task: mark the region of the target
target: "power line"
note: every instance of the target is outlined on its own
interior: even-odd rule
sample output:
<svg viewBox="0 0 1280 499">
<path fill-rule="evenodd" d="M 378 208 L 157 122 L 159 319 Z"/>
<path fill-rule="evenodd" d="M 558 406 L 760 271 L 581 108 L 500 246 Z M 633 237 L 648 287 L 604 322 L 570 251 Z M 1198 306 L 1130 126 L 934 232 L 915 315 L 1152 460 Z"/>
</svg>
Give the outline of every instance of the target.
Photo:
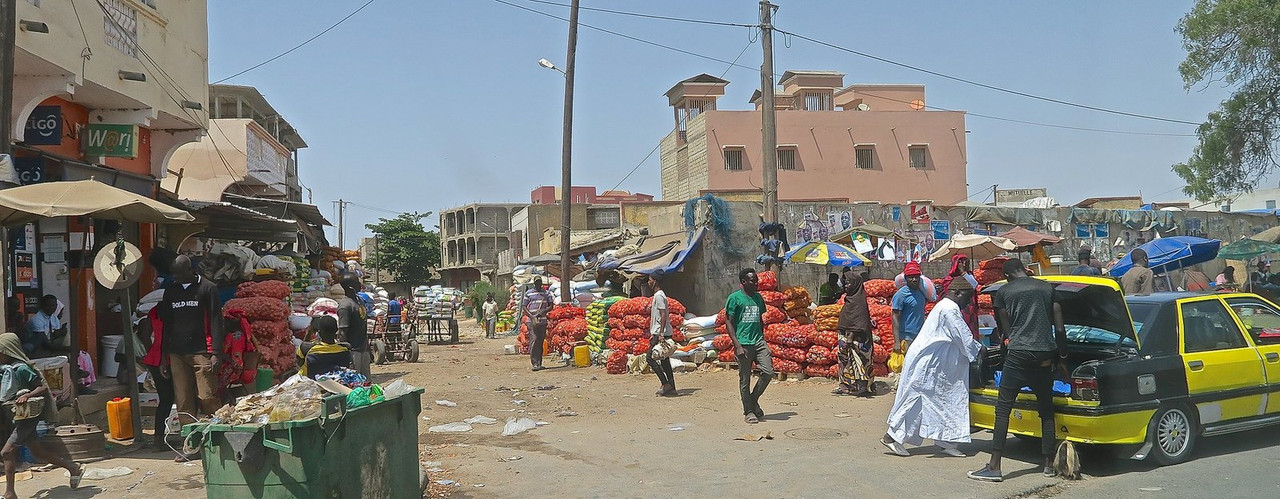
<svg viewBox="0 0 1280 499">
<path fill-rule="evenodd" d="M 403 214 L 404 212 L 371 206 L 353 202 L 347 201 L 347 205 L 348 204 L 366 209 L 373 211 L 382 212 L 397 215 Z"/>
<path fill-rule="evenodd" d="M 213 82 L 213 84 L 217 84 L 222 83 L 256 69 L 274 61 L 299 49 L 322 36 L 357 14 L 373 3 L 374 0 L 369 0 L 358 8 L 328 27 L 322 31 L 285 51 L 264 61 L 229 76 Z"/>
<path fill-rule="evenodd" d="M 222 165 L 227 172 L 230 178 L 237 181 L 232 183 L 240 190 L 242 194 L 248 195 L 250 193 L 238 183 L 244 180 L 244 177 L 237 177 L 229 162 L 218 147 L 216 142 L 212 139 L 210 129 L 199 122 L 198 116 L 194 116 L 164 85 L 164 79 L 168 80 L 176 92 L 186 100 L 190 100 L 182 91 L 181 87 L 175 81 L 142 47 L 138 41 L 134 40 L 132 46 L 143 57 L 138 61 L 145 71 L 149 61 L 156 74 L 160 75 L 163 79 L 157 79 L 156 83 L 164 93 L 194 124 L 210 136 L 210 142 L 221 161 Z M 106 18 L 122 30 L 126 29 L 110 13 L 105 5 L 100 1 L 96 1 Z"/>
<path fill-rule="evenodd" d="M 600 12 L 634 17 L 710 25 L 721 26 L 758 28 L 758 24 L 749 24 L 695 19 L 640 13 L 614 10 L 581 6 L 580 10 Z M 544 0 L 524 0 L 533 3 L 570 8 L 569 4 L 555 2 Z"/>
<path fill-rule="evenodd" d="M 671 46 L 610 30 L 579 22 L 579 26 L 610 34 L 638 42 L 691 56 L 700 58 L 723 64 L 729 63 L 729 61 L 697 53 Z M 515 4 L 505 0 L 492 0 L 496 2 L 543 16 L 568 22 L 567 18 L 544 12 L 538 10 Z M 749 69 L 753 69 L 745 66 L 740 66 Z"/>
<path fill-rule="evenodd" d="M 1037 126 L 1100 133 L 1146 136 L 1164 136 L 1191 137 L 1196 135 L 1188 134 L 1102 129 L 1031 121 L 965 111 L 967 115 L 987 119 Z M 658 43 L 614 31 L 601 28 L 583 23 L 579 23 L 581 26 L 649 45 L 715 62 L 727 64 L 731 67 L 757 72 L 759 68 L 748 66 L 732 61 L 728 61 L 718 58 Z M 505 0 L 493 0 L 493 1 L 533 13 L 567 22 L 567 18 L 562 17 L 512 3 Z M 925 106 L 932 109 L 947 111 L 952 110 L 935 106 Z M 1171 120 L 1172 122 L 1199 125 L 1198 123 Z M 800 38 L 800 36 L 781 30 L 776 31 Z M 545 2 L 554 5 L 560 5 L 555 3 Z"/>
<path fill-rule="evenodd" d="M 791 32 L 779 29 L 778 32 L 820 45 L 866 58 L 935 76 L 987 89 L 1033 99 L 1094 111 L 1149 120 L 1197 126 L 1201 123 L 1117 110 L 1058 99 L 1010 89 L 963 78 L 888 59 Z"/>
</svg>

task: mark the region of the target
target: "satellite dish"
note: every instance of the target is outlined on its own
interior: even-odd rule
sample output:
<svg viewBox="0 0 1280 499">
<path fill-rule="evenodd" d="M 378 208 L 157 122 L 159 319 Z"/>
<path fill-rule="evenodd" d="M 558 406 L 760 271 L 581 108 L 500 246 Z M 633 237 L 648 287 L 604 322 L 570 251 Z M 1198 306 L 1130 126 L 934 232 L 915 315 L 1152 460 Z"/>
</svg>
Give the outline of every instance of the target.
<svg viewBox="0 0 1280 499">
<path fill-rule="evenodd" d="M 859 103 L 857 106 L 857 110 L 862 111 L 866 111 L 870 110 L 870 106 L 865 103 Z"/>
<path fill-rule="evenodd" d="M 136 246 L 124 241 L 117 241 L 116 243 L 107 245 L 100 250 L 95 257 L 93 266 L 95 277 L 102 286 L 112 290 L 119 290 L 129 287 L 138 281 L 143 271 L 143 264 L 142 253 Z"/>
</svg>

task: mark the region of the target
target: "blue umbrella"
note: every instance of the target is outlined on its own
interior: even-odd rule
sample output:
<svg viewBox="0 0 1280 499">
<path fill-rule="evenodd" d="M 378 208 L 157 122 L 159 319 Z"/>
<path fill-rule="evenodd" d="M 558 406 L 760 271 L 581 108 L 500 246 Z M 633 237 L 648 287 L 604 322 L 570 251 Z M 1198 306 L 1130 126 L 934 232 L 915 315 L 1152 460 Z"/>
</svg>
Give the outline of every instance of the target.
<svg viewBox="0 0 1280 499">
<path fill-rule="evenodd" d="M 1162 273 L 1214 260 L 1217 256 L 1221 244 L 1220 240 L 1209 239 L 1187 236 L 1174 236 L 1153 240 L 1138 247 L 1147 253 L 1149 261 L 1149 268 L 1156 273 Z M 1134 266 L 1130 254 L 1125 256 L 1109 273 L 1112 277 L 1121 277 Z"/>
</svg>

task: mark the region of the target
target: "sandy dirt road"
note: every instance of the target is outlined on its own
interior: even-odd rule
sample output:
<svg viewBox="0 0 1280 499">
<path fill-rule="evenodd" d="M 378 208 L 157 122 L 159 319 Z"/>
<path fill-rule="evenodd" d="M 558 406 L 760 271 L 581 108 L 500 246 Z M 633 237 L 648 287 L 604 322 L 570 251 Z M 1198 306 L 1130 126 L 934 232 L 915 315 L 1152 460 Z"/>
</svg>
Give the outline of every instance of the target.
<svg viewBox="0 0 1280 499">
<path fill-rule="evenodd" d="M 930 497 L 1000 497 L 1033 496 L 1094 497 L 1126 491 L 1125 495 L 1193 496 L 1192 490 L 1176 484 L 1195 484 L 1198 476 L 1232 486 L 1239 496 L 1275 497 L 1280 484 L 1274 474 L 1259 471 L 1276 465 L 1272 447 L 1280 441 L 1273 431 L 1246 438 L 1208 442 L 1198 451 L 1205 456 L 1179 466 L 1162 468 L 1110 458 L 1105 451 L 1088 453 L 1085 481 L 1072 482 L 1043 478 L 1033 463 L 1039 447 L 1012 439 L 1004 484 L 984 484 L 966 479 L 964 473 L 985 463 L 990 436 L 986 432 L 975 434 L 973 443 L 960 446 L 971 458 L 938 457 L 932 446 L 915 449 L 909 458 L 890 457 L 878 443 L 893 395 L 865 399 L 831 396 L 833 382 L 825 380 L 773 382 L 762 401 L 767 421 L 753 426 L 742 421 L 736 372 L 715 370 L 676 374 L 681 397 L 656 398 L 657 382 L 653 376 L 607 375 L 602 368 L 556 368 L 530 373 L 527 358 L 500 353 L 511 338 L 486 340 L 472 321 L 464 324 L 462 344 L 423 346 L 421 363 L 374 366 L 375 378 L 382 383 L 400 377 L 426 389 L 419 424 L 420 460 L 432 467 L 431 480 L 451 480 L 455 485 L 432 485 L 429 497 L 506 497 L 552 494 L 568 497 L 643 497 L 685 495 L 697 497 L 901 497 L 905 494 Z M 171 462 L 172 454 L 141 452 L 91 465 L 95 467 L 130 466 L 132 475 L 85 483 L 81 491 L 69 491 L 61 471 L 39 473 L 17 485 L 20 495 L 46 497 L 204 497 L 201 467 Z M 458 434 L 429 433 L 428 428 L 478 415 L 499 420 L 494 426 L 476 425 L 471 432 Z M 548 424 L 517 436 L 502 437 L 503 422 L 510 417 L 528 417 Z M 768 432 L 772 440 L 742 441 L 734 437 Z M 456 408 L 437 405 L 436 400 L 455 402 Z"/>
</svg>

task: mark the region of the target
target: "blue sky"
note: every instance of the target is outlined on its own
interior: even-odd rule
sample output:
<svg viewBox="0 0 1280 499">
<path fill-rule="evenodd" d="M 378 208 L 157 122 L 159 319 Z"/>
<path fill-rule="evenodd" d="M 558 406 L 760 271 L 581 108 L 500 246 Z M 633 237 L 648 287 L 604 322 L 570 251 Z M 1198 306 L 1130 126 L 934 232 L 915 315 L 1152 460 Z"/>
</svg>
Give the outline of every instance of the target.
<svg viewBox="0 0 1280 499">
<path fill-rule="evenodd" d="M 527 201 L 531 187 L 558 184 L 563 78 L 535 63 L 542 56 L 560 65 L 565 57 L 567 24 L 490 0 L 441 1 L 379 0 L 310 45 L 228 82 L 256 86 L 311 145 L 301 153 L 301 177 L 326 215 L 339 197 L 371 207 L 395 211 L 432 211 L 477 201 Z M 1104 2 L 868 2 L 780 0 L 776 27 L 894 60 L 997 86 L 1100 107 L 1197 122 L 1228 94 L 1222 86 L 1185 90 L 1176 68 L 1185 55 L 1174 26 L 1194 2 L 1187 0 Z M 1179 199 L 1181 183 L 1169 166 L 1188 157 L 1196 143 L 1195 137 L 1111 134 L 1033 126 L 969 116 L 969 189 L 972 194 L 998 183 L 1003 187 L 1045 187 L 1064 204 L 1092 196 L 1142 194 L 1149 200 Z M 575 104 L 574 183 L 608 189 L 620 182 L 672 127 L 672 114 L 662 94 L 678 80 L 701 73 L 723 74 L 727 65 L 583 28 L 580 33 Z M 775 69 L 830 69 L 845 72 L 848 83 L 924 83 L 929 105 L 1007 118 L 1087 128 L 1181 134 L 1193 134 L 1194 126 L 1117 116 L 1010 95 L 878 62 L 780 35 L 775 38 Z M 360 1 L 276 0 L 269 2 L 209 2 L 210 76 L 214 81 L 252 66 L 314 35 L 358 7 Z M 750 42 L 747 28 L 682 23 L 582 11 L 581 22 L 724 60 L 733 60 Z M 756 20 L 756 0 L 585 0 L 582 5 L 643 13 L 745 23 Z M 759 80 L 755 71 L 735 67 L 724 75 L 730 83 L 720 109 L 744 109 Z M 656 153 L 620 188 L 660 195 Z M 389 213 L 354 205 L 349 212 L 348 240 L 368 234 L 363 225 Z M 510 2 L 566 17 L 567 8 L 516 0 Z M 758 68 L 762 52 L 755 42 L 738 63 Z"/>
</svg>

